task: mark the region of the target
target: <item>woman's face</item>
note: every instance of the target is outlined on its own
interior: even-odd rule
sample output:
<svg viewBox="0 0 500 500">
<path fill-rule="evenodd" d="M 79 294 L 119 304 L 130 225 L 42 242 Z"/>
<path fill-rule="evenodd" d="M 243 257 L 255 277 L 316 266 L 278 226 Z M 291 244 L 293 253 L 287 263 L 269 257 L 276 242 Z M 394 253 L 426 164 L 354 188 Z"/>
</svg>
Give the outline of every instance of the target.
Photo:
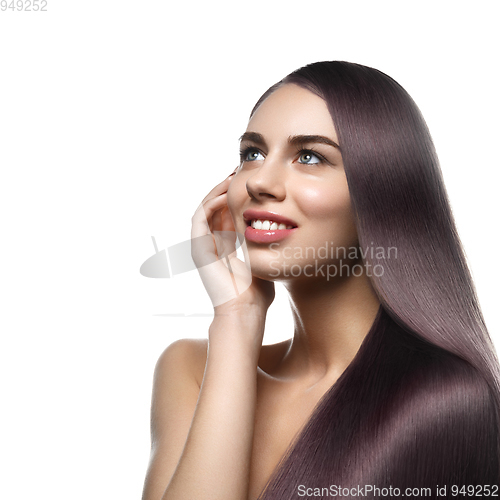
<svg viewBox="0 0 500 500">
<path fill-rule="evenodd" d="M 347 252 L 359 246 L 347 183 L 335 129 L 324 99 L 294 84 L 286 84 L 270 95 L 255 112 L 241 141 L 242 161 L 228 189 L 228 206 L 234 220 L 236 231 L 245 235 L 252 273 L 262 279 L 286 280 L 299 277 L 316 277 L 325 279 L 328 264 L 338 263 L 344 254 L 335 252 L 337 248 L 345 248 Z"/>
</svg>

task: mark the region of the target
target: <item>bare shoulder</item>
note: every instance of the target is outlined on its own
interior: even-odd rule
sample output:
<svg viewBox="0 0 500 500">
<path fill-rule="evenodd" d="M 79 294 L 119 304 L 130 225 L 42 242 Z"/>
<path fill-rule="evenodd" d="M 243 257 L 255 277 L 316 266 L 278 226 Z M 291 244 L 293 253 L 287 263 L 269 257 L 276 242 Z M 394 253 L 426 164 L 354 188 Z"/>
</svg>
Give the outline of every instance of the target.
<svg viewBox="0 0 500 500">
<path fill-rule="evenodd" d="M 198 388 L 200 388 L 203 378 L 207 357 L 208 339 L 182 339 L 174 342 L 167 347 L 160 356 L 157 362 L 155 370 L 155 384 L 161 384 L 166 383 L 183 386 L 186 383 L 195 381 Z M 291 343 L 291 339 L 289 339 L 278 343 L 263 345 L 260 352 L 259 363 L 260 368 L 267 372 L 272 371 L 274 367 L 280 363 L 290 348 Z"/>
<path fill-rule="evenodd" d="M 162 446 L 167 446 L 171 449 L 173 444 L 177 442 L 179 455 L 188 432 L 197 402 L 204 370 L 206 357 L 206 341 L 189 339 L 183 339 L 175 342 L 168 346 L 160 356 L 156 364 L 154 375 L 151 411 L 151 434 L 153 447 Z M 183 440 L 179 439 L 181 435 Z"/>
<path fill-rule="evenodd" d="M 198 387 L 200 387 L 205 367 L 207 355 L 207 347 L 208 343 L 206 339 L 182 339 L 174 342 L 167 347 L 160 356 L 156 364 L 155 371 L 155 383 L 168 382 L 173 384 L 187 382 L 196 382 Z"/>
<path fill-rule="evenodd" d="M 182 339 L 174 342 L 167 347 L 160 356 L 157 362 L 155 370 L 155 384 L 159 383 L 163 380 L 174 384 L 183 383 L 195 380 L 198 388 L 200 387 L 202 382 L 207 358 L 208 339 Z M 260 368 L 267 372 L 270 371 L 281 362 L 291 345 L 291 339 L 289 339 L 278 343 L 263 345 L 260 352 L 259 363 Z"/>
<path fill-rule="evenodd" d="M 187 437 L 198 399 L 206 361 L 207 340 L 182 339 L 174 342 L 165 349 L 160 356 L 155 366 L 151 407 L 151 456 L 144 486 L 143 499 L 161 498 L 165 489 L 173 474 L 181 455 Z"/>
</svg>

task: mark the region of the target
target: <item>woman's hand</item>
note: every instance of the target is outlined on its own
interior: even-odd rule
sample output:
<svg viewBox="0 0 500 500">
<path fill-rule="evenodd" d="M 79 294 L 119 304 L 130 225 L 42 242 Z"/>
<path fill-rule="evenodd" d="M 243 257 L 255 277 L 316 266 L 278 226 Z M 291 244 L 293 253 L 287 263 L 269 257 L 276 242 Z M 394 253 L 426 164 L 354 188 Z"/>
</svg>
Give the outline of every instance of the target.
<svg viewBox="0 0 500 500">
<path fill-rule="evenodd" d="M 255 418 L 257 387 L 257 368 L 264 330 L 266 312 L 274 297 L 274 284 L 252 277 L 249 265 L 236 257 L 236 237 L 246 252 L 243 235 L 237 235 L 227 204 L 227 191 L 231 180 L 231 176 L 213 189 L 203 201 L 193 217 L 192 236 L 192 256 L 215 308 L 215 316 L 209 330 L 208 348 L 201 349 L 204 365 L 200 371 L 193 371 L 193 361 L 200 358 L 200 348 L 194 348 L 191 341 L 181 341 L 169 346 L 160 359 L 155 372 L 151 423 L 153 440 L 152 455 L 143 496 L 144 500 L 189 500 L 196 498 L 211 500 L 244 500 L 248 498 Z M 193 374 L 203 372 L 201 387 Z"/>
<path fill-rule="evenodd" d="M 236 233 L 233 220 L 227 205 L 227 191 L 234 175 L 231 175 L 213 189 L 203 200 L 192 219 L 192 256 L 201 278 L 214 306 L 216 316 L 236 313 L 240 315 L 259 315 L 265 317 L 267 310 L 274 298 L 274 283 L 252 277 L 244 235 Z M 245 263 L 236 256 L 236 244 L 237 238 L 241 245 L 245 258 Z"/>
</svg>

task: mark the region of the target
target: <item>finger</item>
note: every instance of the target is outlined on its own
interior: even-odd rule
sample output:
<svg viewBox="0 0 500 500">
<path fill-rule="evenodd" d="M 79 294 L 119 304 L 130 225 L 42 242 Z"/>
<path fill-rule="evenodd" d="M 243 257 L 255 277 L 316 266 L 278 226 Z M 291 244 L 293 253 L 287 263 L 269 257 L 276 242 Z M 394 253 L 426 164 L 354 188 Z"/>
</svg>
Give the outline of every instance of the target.
<svg viewBox="0 0 500 500">
<path fill-rule="evenodd" d="M 228 188 L 233 177 L 233 175 L 231 175 L 212 189 L 202 201 L 202 204 L 210 199 L 226 192 Z"/>
<path fill-rule="evenodd" d="M 222 230 L 225 231 L 235 231 L 235 228 L 233 219 L 228 207 L 226 205 L 221 211 L 221 216 Z"/>
<path fill-rule="evenodd" d="M 235 171 L 229 176 L 223 182 L 218 185 L 202 200 L 201 204 L 204 205 L 209 201 L 213 199 L 217 198 L 223 194 L 227 193 L 227 190 L 236 172 L 236 168 Z M 209 214 L 207 214 L 209 228 L 212 230 L 212 222 L 210 218 Z"/>
<path fill-rule="evenodd" d="M 216 247 L 216 251 L 218 258 L 222 258 L 227 256 L 235 252 L 235 240 L 236 240 L 234 232 L 226 231 L 216 231 L 213 233 L 214 239 L 214 243 Z"/>
<path fill-rule="evenodd" d="M 236 237 L 237 237 L 232 217 L 227 206 L 220 211 L 220 217 L 221 221 L 220 228 L 221 242 L 224 255 L 229 255 L 236 252 Z M 217 241 L 218 245 L 218 248 L 222 248 L 219 245 L 219 241 Z"/>
<path fill-rule="evenodd" d="M 210 223 L 215 212 L 223 208 L 227 202 L 227 193 L 223 193 L 218 196 L 207 201 L 201 204 L 196 211 L 192 219 L 192 237 L 194 237 L 210 233 Z"/>
<path fill-rule="evenodd" d="M 222 212 L 226 209 L 226 205 L 220 209 L 214 212 L 214 213 L 211 220 L 211 225 L 209 220 L 209 222 L 210 228 L 212 232 L 217 231 L 222 231 Z"/>
</svg>

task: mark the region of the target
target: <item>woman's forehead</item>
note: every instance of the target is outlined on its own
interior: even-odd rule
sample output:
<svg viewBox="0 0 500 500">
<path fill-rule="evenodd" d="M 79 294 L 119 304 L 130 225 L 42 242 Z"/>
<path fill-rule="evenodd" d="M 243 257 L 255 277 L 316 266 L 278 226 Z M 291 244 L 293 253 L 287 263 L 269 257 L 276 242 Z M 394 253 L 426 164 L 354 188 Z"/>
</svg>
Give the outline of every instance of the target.
<svg viewBox="0 0 500 500">
<path fill-rule="evenodd" d="M 304 135 L 321 135 L 329 137 L 334 141 L 338 143 L 336 131 L 325 101 L 314 93 L 295 84 L 284 84 L 266 98 L 253 115 L 248 124 L 247 131 L 259 133 L 264 136 L 274 137 Z"/>
</svg>

